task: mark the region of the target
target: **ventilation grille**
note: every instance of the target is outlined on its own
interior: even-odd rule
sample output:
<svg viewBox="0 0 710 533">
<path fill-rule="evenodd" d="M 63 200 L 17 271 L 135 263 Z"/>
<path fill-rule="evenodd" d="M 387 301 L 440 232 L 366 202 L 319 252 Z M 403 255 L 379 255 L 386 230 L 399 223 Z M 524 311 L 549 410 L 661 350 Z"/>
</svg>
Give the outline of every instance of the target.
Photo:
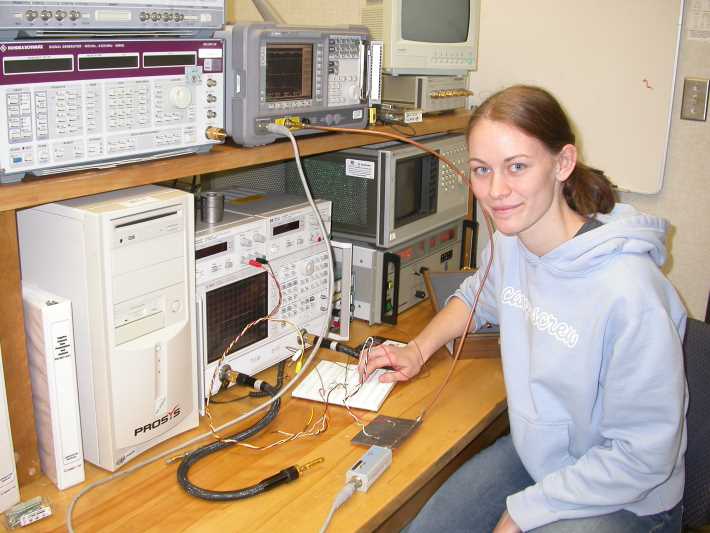
<svg viewBox="0 0 710 533">
<path fill-rule="evenodd" d="M 381 4 L 377 6 L 362 7 L 360 13 L 361 19 L 361 23 L 369 29 L 371 40 L 377 40 L 382 41 L 384 38 L 384 31 L 383 8 Z"/>
<path fill-rule="evenodd" d="M 343 161 L 332 161 L 316 158 L 305 158 L 303 162 L 304 170 L 312 195 L 316 198 L 327 199 L 333 202 L 332 222 L 334 231 L 338 231 L 341 224 L 352 226 L 366 226 L 368 213 L 368 186 L 371 181 L 365 178 L 345 177 Z M 286 191 L 293 194 L 305 195 L 295 163 L 288 163 L 286 171 Z"/>
<path fill-rule="evenodd" d="M 215 190 L 235 187 L 239 187 L 276 192 L 285 192 L 285 163 L 278 163 L 270 165 L 262 166 L 238 171 L 232 170 L 216 173 L 202 175 L 202 179 L 209 189 Z"/>
</svg>

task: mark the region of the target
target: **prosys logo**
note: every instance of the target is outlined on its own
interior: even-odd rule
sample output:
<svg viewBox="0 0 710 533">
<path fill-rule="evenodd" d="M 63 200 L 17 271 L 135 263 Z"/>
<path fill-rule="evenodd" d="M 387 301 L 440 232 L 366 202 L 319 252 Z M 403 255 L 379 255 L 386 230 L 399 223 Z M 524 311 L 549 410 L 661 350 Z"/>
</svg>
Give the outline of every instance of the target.
<svg viewBox="0 0 710 533">
<path fill-rule="evenodd" d="M 179 405 L 173 406 L 173 408 L 160 418 L 156 419 L 150 423 L 145 424 L 134 429 L 134 436 L 138 436 L 140 434 L 145 434 L 150 431 L 155 429 L 162 425 L 167 423 L 174 418 L 180 415 L 181 411 Z"/>
</svg>

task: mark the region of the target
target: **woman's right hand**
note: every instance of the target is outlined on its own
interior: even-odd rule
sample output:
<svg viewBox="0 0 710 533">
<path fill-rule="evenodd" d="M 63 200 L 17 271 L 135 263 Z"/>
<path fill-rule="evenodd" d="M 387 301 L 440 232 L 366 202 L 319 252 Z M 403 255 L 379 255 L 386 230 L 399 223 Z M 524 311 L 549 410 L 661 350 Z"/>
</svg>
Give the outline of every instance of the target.
<svg viewBox="0 0 710 533">
<path fill-rule="evenodd" d="M 379 380 L 384 383 L 408 380 L 419 373 L 424 363 L 424 359 L 419 349 L 414 341 L 410 341 L 406 346 L 402 347 L 391 345 L 381 344 L 371 348 L 367 356 L 363 354 L 360 360 L 359 366 L 359 370 L 363 383 L 377 368 L 389 367 L 394 370 L 384 373 L 380 376 Z"/>
</svg>

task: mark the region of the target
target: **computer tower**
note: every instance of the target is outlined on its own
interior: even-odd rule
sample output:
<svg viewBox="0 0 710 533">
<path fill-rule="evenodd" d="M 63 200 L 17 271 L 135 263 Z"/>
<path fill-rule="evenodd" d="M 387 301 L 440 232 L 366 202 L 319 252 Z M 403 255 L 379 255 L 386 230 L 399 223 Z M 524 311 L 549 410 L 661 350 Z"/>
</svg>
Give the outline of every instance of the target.
<svg viewBox="0 0 710 533">
<path fill-rule="evenodd" d="M 172 436 L 198 426 L 195 332 L 194 203 L 192 195 L 167 187 L 145 186 L 48 204 L 17 212 L 22 280 L 72 301 L 73 323 L 84 458 L 112 472 L 133 457 Z"/>
</svg>

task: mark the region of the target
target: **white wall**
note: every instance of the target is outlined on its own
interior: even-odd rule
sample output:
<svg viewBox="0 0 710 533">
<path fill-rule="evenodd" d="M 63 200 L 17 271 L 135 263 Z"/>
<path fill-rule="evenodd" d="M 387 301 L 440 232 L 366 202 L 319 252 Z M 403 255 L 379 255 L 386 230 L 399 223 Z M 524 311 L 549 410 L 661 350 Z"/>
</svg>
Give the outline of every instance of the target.
<svg viewBox="0 0 710 533">
<path fill-rule="evenodd" d="M 685 21 L 681 44 L 667 168 L 662 190 L 656 195 L 622 194 L 620 199 L 642 210 L 668 219 L 672 226 L 670 245 L 670 258 L 664 269 L 685 302 L 692 317 L 703 318 L 710 288 L 710 179 L 710 122 L 695 122 L 680 120 L 679 113 L 683 77 L 710 77 L 710 42 L 686 40 Z M 290 24 L 357 24 L 359 20 L 359 7 L 362 0 L 271 0 L 272 4 Z M 261 20 L 249 0 L 235 0 L 231 12 L 240 20 Z M 686 0 L 685 15 L 686 20 L 695 0 Z M 550 32 L 555 32 L 555 20 L 550 20 Z M 479 245 L 484 246 L 487 239 L 482 234 Z M 510 26 L 505 31 L 514 31 Z M 516 21 L 513 16 L 511 25 Z"/>
<path fill-rule="evenodd" d="M 676 85 L 676 95 L 673 108 L 669 152 L 663 189 L 656 195 L 622 194 L 621 199 L 644 211 L 667 218 L 672 225 L 670 244 L 671 258 L 664 270 L 680 293 L 692 317 L 704 319 L 710 288 L 710 123 L 680 120 L 680 105 L 684 77 L 697 77 L 710 78 L 710 41 L 687 40 L 687 20 L 693 1 L 686 0 L 685 12 Z"/>
</svg>

